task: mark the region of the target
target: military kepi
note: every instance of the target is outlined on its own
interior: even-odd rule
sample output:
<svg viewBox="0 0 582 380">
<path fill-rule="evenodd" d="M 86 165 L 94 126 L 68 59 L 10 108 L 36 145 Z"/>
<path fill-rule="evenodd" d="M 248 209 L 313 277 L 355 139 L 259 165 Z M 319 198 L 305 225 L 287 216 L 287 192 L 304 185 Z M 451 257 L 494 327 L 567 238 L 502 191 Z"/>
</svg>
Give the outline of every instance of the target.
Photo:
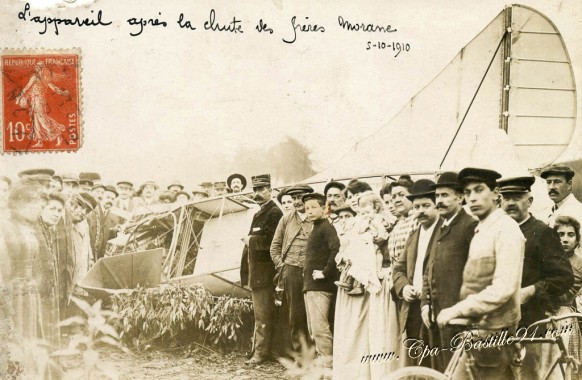
<svg viewBox="0 0 582 380">
<path fill-rule="evenodd" d="M 493 170 L 479 168 L 474 168 L 468 167 L 460 171 L 458 175 L 458 179 L 462 186 L 470 182 L 476 182 L 495 183 L 502 176 L 497 172 Z"/>
<path fill-rule="evenodd" d="M 254 188 L 266 186 L 266 187 L 270 187 L 271 185 L 271 179 L 270 174 L 263 174 L 251 177 L 252 187 Z"/>
<path fill-rule="evenodd" d="M 498 180 L 498 184 L 501 193 L 527 193 L 531 191 L 531 187 L 535 181 L 535 177 L 531 176 L 526 176 L 522 177 L 516 177 Z"/>
<path fill-rule="evenodd" d="M 565 177 L 567 181 L 571 180 L 574 177 L 575 173 L 573 169 L 567 166 L 563 165 L 552 165 L 541 172 L 540 176 L 544 179 L 551 175 L 561 175 Z"/>
</svg>

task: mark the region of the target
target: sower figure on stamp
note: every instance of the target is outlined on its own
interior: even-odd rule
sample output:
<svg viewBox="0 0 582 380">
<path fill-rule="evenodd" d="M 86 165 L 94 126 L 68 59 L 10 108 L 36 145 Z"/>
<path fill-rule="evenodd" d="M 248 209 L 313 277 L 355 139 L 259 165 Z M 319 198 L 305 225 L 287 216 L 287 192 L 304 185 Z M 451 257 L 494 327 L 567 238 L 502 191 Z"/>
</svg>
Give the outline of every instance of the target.
<svg viewBox="0 0 582 380">
<path fill-rule="evenodd" d="M 536 179 L 532 176 L 509 178 L 498 181 L 502 198 L 502 206 L 505 212 L 517 222 L 526 240 L 523 271 L 520 295 L 521 301 L 521 314 L 520 327 L 527 327 L 533 323 L 546 317 L 547 313 L 552 313 L 558 306 L 556 300 L 570 289 L 574 283 L 574 277 L 571 265 L 561 245 L 559 235 L 544 223 L 529 213 L 529 208 L 532 204 L 531 187 Z M 551 357 L 550 353 L 554 347 L 550 345 L 532 345 L 529 349 L 523 367 L 525 371 L 532 369 L 532 373 L 524 374 L 528 378 L 535 378 L 536 374 L 545 374 L 551 363 Z"/>
<path fill-rule="evenodd" d="M 285 194 L 292 197 L 295 211 L 284 216 L 279 222 L 270 249 L 270 254 L 281 281 L 283 292 L 283 300 L 280 311 L 288 315 L 288 326 L 281 326 L 282 332 L 290 334 L 292 349 L 296 352 L 300 352 L 302 339 L 307 337 L 307 321 L 305 305 L 303 294 L 303 271 L 308 238 L 313 227 L 313 221 L 307 219 L 305 208 L 302 198 L 305 194 L 313 193 L 313 189 L 308 185 L 298 184 L 287 189 Z"/>
<path fill-rule="evenodd" d="M 462 207 L 463 197 L 463 191 L 458 181 L 457 172 L 444 172 L 439 178 L 435 186 L 435 195 L 436 207 L 443 220 L 441 227 L 436 230 L 433 243 L 428 257 L 427 268 L 423 277 L 423 289 L 421 303 L 422 316 L 424 324 L 429 328 L 429 342 L 431 347 L 446 348 L 450 346 L 452 337 L 463 329 L 446 326 L 441 329 L 436 325 L 436 317 L 441 310 L 452 306 L 460 300 L 460 292 L 463 280 L 463 270 L 467 260 L 470 244 L 478 220 L 467 214 Z M 443 373 L 452 357 L 453 353 L 448 350 L 442 350 L 440 354 L 432 357 L 431 367 Z"/>
<path fill-rule="evenodd" d="M 400 312 L 400 324 L 401 332 L 406 334 L 406 338 L 420 339 L 422 324 L 420 301 L 422 292 L 423 276 L 436 229 L 440 228 L 442 222 L 437 211 L 435 204 L 434 182 L 427 179 L 420 179 L 412 186 L 411 193 L 406 197 L 413 203 L 413 211 L 420 227 L 410 235 L 406 243 L 404 252 L 395 264 L 393 273 L 394 291 L 397 296 L 403 300 Z M 431 363 L 413 363 L 427 366 Z"/>
<path fill-rule="evenodd" d="M 502 175 L 492 170 L 475 168 L 466 168 L 460 171 L 458 178 L 464 190 L 465 199 L 471 211 L 479 220 L 475 233 L 470 245 L 468 258 L 463 273 L 463 282 L 460 294 L 461 301 L 451 307 L 442 310 L 437 317 L 437 324 L 442 328 L 455 318 L 469 318 L 475 322 L 479 329 L 479 339 L 506 331 L 510 335 L 514 335 L 521 316 L 520 309 L 520 291 L 525 245 L 525 239 L 516 222 L 498 207 L 499 189 L 496 182 Z M 462 356 L 453 376 L 454 379 L 467 378 L 467 370 L 472 369 L 478 379 L 514 379 L 511 363 L 514 346 L 502 346 L 473 351 L 475 362 L 473 366 L 467 362 L 467 355 Z"/>
<path fill-rule="evenodd" d="M 36 141 L 33 147 L 41 147 L 44 141 L 52 141 L 56 139 L 56 146 L 60 146 L 62 142 L 62 134 L 65 130 L 65 126 L 49 116 L 47 97 L 47 93 L 49 89 L 55 93 L 62 96 L 69 96 L 69 91 L 60 89 L 52 83 L 52 74 L 41 60 L 35 66 L 35 72 L 25 87 L 21 92 L 16 99 L 16 103 L 23 108 L 29 108 L 29 114 L 33 129 L 33 141 Z"/>
<path fill-rule="evenodd" d="M 245 363 L 249 364 L 259 364 L 271 357 L 271 348 L 275 307 L 274 298 L 275 288 L 273 284 L 273 279 L 275 275 L 275 266 L 270 255 L 270 248 L 278 223 L 282 216 L 282 212 L 271 198 L 271 190 L 270 175 L 266 174 L 252 177 L 252 185 L 254 193 L 254 198 L 261 208 L 254 216 L 248 236 L 243 239 L 245 246 L 242 257 L 241 268 L 241 283 L 251 287 L 255 321 L 255 341 L 253 357 Z M 248 272 L 244 274 L 244 268 L 248 268 Z"/>
</svg>

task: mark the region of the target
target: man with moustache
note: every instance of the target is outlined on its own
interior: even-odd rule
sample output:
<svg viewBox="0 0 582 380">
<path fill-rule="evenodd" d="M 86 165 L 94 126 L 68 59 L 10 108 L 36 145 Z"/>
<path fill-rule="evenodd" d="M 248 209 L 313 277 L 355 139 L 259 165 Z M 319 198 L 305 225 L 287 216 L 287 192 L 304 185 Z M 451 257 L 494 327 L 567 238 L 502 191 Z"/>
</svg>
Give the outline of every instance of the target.
<svg viewBox="0 0 582 380">
<path fill-rule="evenodd" d="M 93 253 L 91 247 L 89 228 L 86 218 L 87 214 L 91 212 L 97 205 L 97 201 L 89 194 L 84 192 L 79 194 L 74 194 L 68 204 L 70 214 L 73 225 L 72 234 L 73 250 L 75 261 L 75 267 L 73 275 L 73 284 L 78 284 L 84 277 L 93 263 Z"/>
<path fill-rule="evenodd" d="M 133 198 L 133 183 L 127 180 L 123 180 L 116 183 L 117 187 L 118 196 L 114 202 L 113 206 L 120 209 L 124 211 L 132 212 L 136 206 L 138 202 L 135 202 Z"/>
<path fill-rule="evenodd" d="M 273 334 L 275 311 L 275 305 L 274 301 L 275 289 L 273 282 L 275 274 L 275 266 L 270 255 L 270 248 L 278 223 L 282 216 L 282 212 L 271 198 L 271 186 L 270 175 L 262 174 L 251 178 L 255 201 L 260 205 L 260 210 L 254 215 L 248 235 L 243 240 L 245 246 L 243 250 L 241 266 L 241 284 L 250 286 L 252 293 L 252 297 L 255 320 L 255 334 L 254 355 L 245 363 L 249 365 L 258 365 L 269 359 L 272 353 L 271 348 Z M 249 268 L 246 274 L 244 268 Z"/>
<path fill-rule="evenodd" d="M 91 246 L 94 257 L 93 258 L 95 263 L 99 258 L 103 257 L 104 251 L 104 246 L 102 248 L 104 231 L 103 228 L 104 212 L 101 203 L 102 198 L 105 191 L 105 187 L 103 184 L 93 185 L 93 187 L 90 194 L 94 197 L 97 202 L 95 207 L 87 216 L 87 220 L 89 227 Z"/>
<path fill-rule="evenodd" d="M 117 226 L 121 224 L 121 218 L 110 211 L 118 194 L 114 186 L 108 185 L 107 184 L 100 201 L 100 206 L 103 211 L 103 221 L 102 219 L 103 230 L 101 246 L 101 251 L 97 255 L 99 258 L 105 256 L 107 246 L 107 242 L 111 239 L 116 237 L 118 232 Z"/>
<path fill-rule="evenodd" d="M 572 217 L 579 221 L 582 221 L 582 203 L 578 201 L 572 192 L 572 179 L 576 173 L 570 167 L 561 165 L 555 165 L 547 168 L 541 172 L 540 176 L 546 180 L 548 195 L 554 204 L 547 212 L 548 217 L 547 222 L 550 227 L 554 227 L 555 219 L 559 216 L 564 215 Z"/>
<path fill-rule="evenodd" d="M 406 243 L 404 251 L 394 265 L 393 274 L 394 291 L 399 298 L 403 300 L 402 306 L 400 310 L 400 323 L 401 333 L 406 333 L 406 338 L 420 338 L 422 325 L 420 301 L 422 293 L 423 275 L 425 266 L 431 246 L 435 229 L 439 228 L 442 223 L 435 205 L 435 197 L 434 182 L 427 179 L 420 179 L 414 183 L 407 198 L 412 202 L 414 214 L 419 223 L 420 227 L 411 234 Z M 427 365 L 427 362 L 413 364 L 420 364 Z"/>
<path fill-rule="evenodd" d="M 276 229 L 270 249 L 270 254 L 278 274 L 283 289 L 283 298 L 280 313 L 286 314 L 288 326 L 280 326 L 283 334 L 290 335 L 291 347 L 283 349 L 290 349 L 300 353 L 302 339 L 308 336 L 306 311 L 303 290 L 303 273 L 307 243 L 311 231 L 313 227 L 313 221 L 307 220 L 303 196 L 315 192 L 309 185 L 297 184 L 287 189 L 285 194 L 291 196 L 295 210 L 281 218 Z"/>
<path fill-rule="evenodd" d="M 523 270 L 520 295 L 521 299 L 521 315 L 520 326 L 528 326 L 538 320 L 545 318 L 546 312 L 551 312 L 554 300 L 568 290 L 572 285 L 574 280 L 571 265 L 562 248 L 559 236 L 553 229 L 529 213 L 529 208 L 532 204 L 531 188 L 536 178 L 532 176 L 509 178 L 498 181 L 502 198 L 502 206 L 505 212 L 517 222 L 526 240 Z"/>
<path fill-rule="evenodd" d="M 332 180 L 325 185 L 324 190 L 324 195 L 326 198 L 326 205 L 328 214 L 331 218 L 335 218 L 335 214 L 334 212 L 338 207 L 342 207 L 345 202 L 345 197 L 343 191 L 345 190 L 346 186 L 340 182 L 334 181 Z"/>
<path fill-rule="evenodd" d="M 228 187 L 234 194 L 239 193 L 240 193 L 246 188 L 247 182 L 246 178 L 242 175 L 236 173 L 231 175 L 227 178 L 227 182 L 226 182 Z"/>
<path fill-rule="evenodd" d="M 423 288 L 421 302 L 421 313 L 424 325 L 428 328 L 430 346 L 444 348 L 449 346 L 452 338 L 461 331 L 462 327 L 457 327 L 446 326 L 439 330 L 435 320 L 441 310 L 452 306 L 460 300 L 460 292 L 463 280 L 462 276 L 464 267 L 467 260 L 470 245 L 478 220 L 467 214 L 462 206 L 463 200 L 463 190 L 458 181 L 457 172 L 443 172 L 434 186 L 436 207 L 443 221 L 440 227 L 436 229 L 433 243 L 428 256 L 427 268 L 423 277 Z M 448 350 L 443 350 L 437 355 L 431 357 L 431 367 L 443 373 L 452 357 L 453 353 Z"/>
<path fill-rule="evenodd" d="M 471 211 L 479 220 L 475 233 L 470 245 L 468 258 L 463 273 L 463 282 L 460 294 L 460 301 L 453 306 L 442 310 L 437 317 L 437 324 L 442 328 L 455 318 L 467 318 L 477 326 L 479 333 L 477 338 L 481 339 L 504 332 L 510 336 L 515 334 L 520 318 L 520 291 L 525 245 L 525 239 L 517 223 L 498 207 L 499 189 L 496 182 L 501 176 L 497 171 L 479 168 L 465 168 L 459 172 L 458 179 L 464 189 L 465 199 Z M 452 378 L 462 377 L 470 369 L 479 379 L 499 379 L 514 378 L 511 366 L 514 346 L 505 346 L 473 350 L 474 365 L 468 363 L 466 355 L 462 356 Z"/>
</svg>

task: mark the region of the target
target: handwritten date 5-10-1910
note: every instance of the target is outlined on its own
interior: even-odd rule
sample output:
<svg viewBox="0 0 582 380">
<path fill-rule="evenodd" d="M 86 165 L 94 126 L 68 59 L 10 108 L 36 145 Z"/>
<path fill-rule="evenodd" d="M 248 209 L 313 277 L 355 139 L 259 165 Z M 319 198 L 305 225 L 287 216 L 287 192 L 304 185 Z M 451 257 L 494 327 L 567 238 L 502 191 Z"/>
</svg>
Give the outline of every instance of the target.
<svg viewBox="0 0 582 380">
<path fill-rule="evenodd" d="M 380 41 L 368 41 L 367 44 L 366 50 L 370 50 L 374 49 L 381 50 L 387 50 L 395 53 L 394 57 L 398 57 L 402 52 L 409 52 L 411 47 L 409 43 L 403 43 L 397 42 L 387 43 Z"/>
</svg>

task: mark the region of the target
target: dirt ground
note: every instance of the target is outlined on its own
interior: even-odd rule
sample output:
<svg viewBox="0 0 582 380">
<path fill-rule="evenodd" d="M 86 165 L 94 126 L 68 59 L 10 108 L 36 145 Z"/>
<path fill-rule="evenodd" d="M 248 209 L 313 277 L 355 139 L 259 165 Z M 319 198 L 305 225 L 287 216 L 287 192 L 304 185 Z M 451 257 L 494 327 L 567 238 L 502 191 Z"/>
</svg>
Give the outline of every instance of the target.
<svg viewBox="0 0 582 380">
<path fill-rule="evenodd" d="M 236 379 L 240 380 L 269 379 L 275 380 L 293 378 L 286 374 L 284 366 L 276 362 L 268 362 L 259 366 L 248 367 L 244 363 L 246 357 L 241 353 L 223 354 L 215 353 L 202 349 L 184 352 L 184 349 L 159 350 L 138 354 L 130 354 L 110 348 L 99 349 L 100 364 L 107 368 L 112 374 L 116 374 L 120 380 L 165 379 L 210 379 L 217 380 Z M 82 364 L 78 361 L 68 363 L 67 367 L 71 369 Z"/>
</svg>

